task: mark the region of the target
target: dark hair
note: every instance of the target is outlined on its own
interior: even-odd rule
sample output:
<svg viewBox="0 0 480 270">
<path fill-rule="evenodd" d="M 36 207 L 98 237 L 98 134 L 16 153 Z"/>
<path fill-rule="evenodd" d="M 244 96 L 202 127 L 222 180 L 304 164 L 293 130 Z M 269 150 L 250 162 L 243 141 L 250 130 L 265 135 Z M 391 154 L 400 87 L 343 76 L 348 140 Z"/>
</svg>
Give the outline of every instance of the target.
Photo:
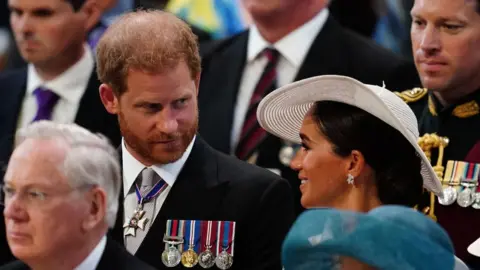
<svg viewBox="0 0 480 270">
<path fill-rule="evenodd" d="M 67 2 L 71 4 L 74 10 L 74 11 L 78 11 L 83 6 L 86 1 L 87 0 L 66 0 Z"/>
<path fill-rule="evenodd" d="M 414 148 L 400 132 L 376 117 L 359 108 L 346 104 L 330 101 L 321 101 L 315 103 L 312 117 L 325 137 L 333 144 L 333 151 L 338 155 L 344 157 L 350 155 L 352 150 L 356 150 L 362 153 L 368 165 L 374 170 L 375 180 L 379 198 L 382 204 L 395 204 L 413 207 L 420 202 L 423 189 L 423 179 L 421 175 L 421 160 Z"/>
<path fill-rule="evenodd" d="M 476 3 L 476 8 L 478 13 L 480 14 L 480 0 L 477 0 Z"/>
</svg>

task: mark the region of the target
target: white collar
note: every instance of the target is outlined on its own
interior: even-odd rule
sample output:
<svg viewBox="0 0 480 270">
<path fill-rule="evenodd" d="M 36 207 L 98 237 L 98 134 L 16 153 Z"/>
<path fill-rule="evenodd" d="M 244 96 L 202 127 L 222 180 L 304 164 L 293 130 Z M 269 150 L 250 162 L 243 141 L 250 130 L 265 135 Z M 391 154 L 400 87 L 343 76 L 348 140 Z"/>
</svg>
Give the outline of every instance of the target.
<svg viewBox="0 0 480 270">
<path fill-rule="evenodd" d="M 126 149 L 124 140 L 122 138 L 122 162 L 124 193 L 124 197 L 126 197 L 130 189 L 134 183 L 137 177 L 146 166 L 133 157 L 127 149 Z M 192 150 L 196 137 L 196 135 L 192 140 L 180 159 L 172 163 L 160 165 L 152 165 L 151 168 L 171 187 L 173 186 L 178 176 L 190 154 Z"/>
<path fill-rule="evenodd" d="M 71 103 L 76 103 L 83 94 L 83 88 L 87 85 L 94 68 L 95 62 L 92 51 L 88 45 L 84 43 L 84 52 L 80 60 L 57 77 L 49 81 L 43 81 L 38 74 L 33 64 L 28 64 L 27 87 L 27 94 L 29 95 L 33 94 L 34 90 L 39 87 L 42 86 L 57 94 L 60 98 L 66 100 Z M 78 89 L 82 91 L 72 91 Z"/>
<path fill-rule="evenodd" d="M 89 255 L 81 264 L 77 266 L 74 270 L 91 270 L 96 269 L 100 261 L 106 246 L 106 236 L 103 236 L 99 243 L 97 245 L 92 251 Z"/>
<path fill-rule="evenodd" d="M 290 33 L 271 46 L 261 35 L 254 24 L 250 27 L 247 51 L 247 62 L 253 61 L 265 48 L 272 47 L 279 51 L 280 54 L 296 67 L 301 65 L 313 42 L 327 20 L 329 13 L 329 9 L 325 8 L 309 21 Z"/>
</svg>

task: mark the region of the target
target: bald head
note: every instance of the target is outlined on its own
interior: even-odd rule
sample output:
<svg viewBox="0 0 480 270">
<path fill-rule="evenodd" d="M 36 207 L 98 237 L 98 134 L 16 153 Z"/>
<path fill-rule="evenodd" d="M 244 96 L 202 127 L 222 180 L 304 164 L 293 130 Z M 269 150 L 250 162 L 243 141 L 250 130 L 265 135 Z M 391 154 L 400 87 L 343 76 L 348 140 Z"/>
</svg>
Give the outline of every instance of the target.
<svg viewBox="0 0 480 270">
<path fill-rule="evenodd" d="M 175 68 L 180 61 L 185 61 L 190 71 L 192 79 L 197 77 L 201 70 L 197 39 L 187 24 L 172 14 L 162 11 L 154 10 L 152 11 L 137 11 L 125 14 L 108 29 L 100 41 L 97 48 L 98 68 L 98 73 L 100 81 L 111 86 L 117 96 L 126 91 L 126 84 L 125 80 L 130 70 L 137 70 L 152 73 L 160 73 Z"/>
</svg>

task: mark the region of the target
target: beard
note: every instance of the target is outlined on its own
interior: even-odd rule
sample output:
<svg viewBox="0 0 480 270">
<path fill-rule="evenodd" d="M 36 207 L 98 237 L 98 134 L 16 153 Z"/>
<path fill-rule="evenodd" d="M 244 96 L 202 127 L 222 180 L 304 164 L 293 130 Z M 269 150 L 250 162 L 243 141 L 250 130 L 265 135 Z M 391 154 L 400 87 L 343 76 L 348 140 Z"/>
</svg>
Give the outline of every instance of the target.
<svg viewBox="0 0 480 270">
<path fill-rule="evenodd" d="M 197 132 L 198 128 L 198 112 L 193 124 L 184 132 L 176 132 L 171 134 L 161 133 L 156 133 L 151 135 L 147 138 L 143 138 L 134 133 L 133 129 L 127 122 L 122 112 L 121 111 L 118 115 L 119 126 L 123 137 L 126 143 L 133 151 L 137 159 L 140 158 L 142 163 L 155 164 L 167 164 L 172 163 L 180 159 L 188 147 L 193 138 Z M 165 144 L 158 142 L 161 141 L 173 141 L 173 142 Z"/>
</svg>

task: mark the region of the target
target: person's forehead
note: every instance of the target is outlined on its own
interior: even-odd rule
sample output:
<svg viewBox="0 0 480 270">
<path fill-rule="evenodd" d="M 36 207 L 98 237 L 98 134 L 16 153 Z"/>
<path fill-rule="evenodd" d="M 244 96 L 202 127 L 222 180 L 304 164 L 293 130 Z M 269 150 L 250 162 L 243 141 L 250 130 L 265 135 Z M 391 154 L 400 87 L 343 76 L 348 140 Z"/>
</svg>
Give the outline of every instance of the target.
<svg viewBox="0 0 480 270">
<path fill-rule="evenodd" d="M 412 15 L 428 15 L 438 17 L 444 17 L 446 18 L 458 15 L 467 15 L 464 13 L 474 13 L 478 14 L 476 9 L 477 5 L 477 0 L 415 0 L 414 5 L 411 10 Z"/>
<path fill-rule="evenodd" d="M 5 181 L 11 184 L 15 182 L 23 186 L 32 185 L 43 185 L 47 186 L 63 184 L 65 177 L 60 169 L 63 163 L 66 153 L 65 146 L 57 141 L 51 140 L 28 139 L 16 148 L 8 165 L 6 174 L 5 175 Z"/>
<path fill-rule="evenodd" d="M 44 9 L 61 10 L 65 11 L 69 10 L 73 10 L 71 2 L 66 0 L 8 0 L 8 3 L 10 7 L 21 8 L 21 9 L 32 10 Z"/>
</svg>

